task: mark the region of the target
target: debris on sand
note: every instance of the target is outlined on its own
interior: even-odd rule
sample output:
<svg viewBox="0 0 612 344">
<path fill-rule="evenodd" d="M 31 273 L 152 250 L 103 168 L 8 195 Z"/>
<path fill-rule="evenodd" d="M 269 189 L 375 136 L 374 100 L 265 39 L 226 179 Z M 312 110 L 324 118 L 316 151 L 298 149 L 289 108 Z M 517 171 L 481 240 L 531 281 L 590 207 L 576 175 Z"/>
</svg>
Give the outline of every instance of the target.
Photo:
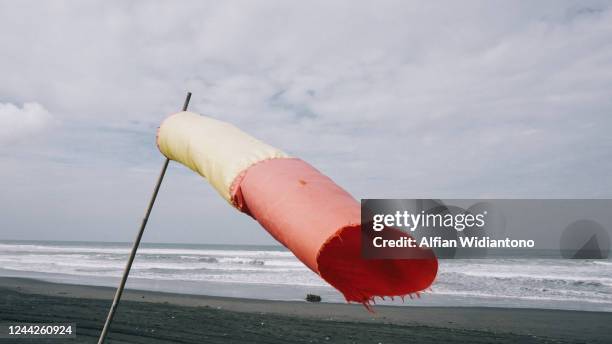
<svg viewBox="0 0 612 344">
<path fill-rule="evenodd" d="M 307 294 L 306 299 L 306 301 L 311 302 L 321 302 L 322 299 L 321 296 L 313 294 Z"/>
</svg>

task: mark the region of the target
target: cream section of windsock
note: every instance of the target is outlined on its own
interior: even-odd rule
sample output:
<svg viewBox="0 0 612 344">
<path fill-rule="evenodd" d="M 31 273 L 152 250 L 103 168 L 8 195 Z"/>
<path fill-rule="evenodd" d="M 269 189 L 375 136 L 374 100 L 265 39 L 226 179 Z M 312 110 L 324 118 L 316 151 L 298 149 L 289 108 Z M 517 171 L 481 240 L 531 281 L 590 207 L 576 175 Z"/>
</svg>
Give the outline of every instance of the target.
<svg viewBox="0 0 612 344">
<path fill-rule="evenodd" d="M 270 159 L 290 157 L 285 153 L 245 133 L 231 124 L 189 112 L 179 112 L 167 118 L 158 129 L 157 144 L 160 151 L 169 159 L 181 162 L 192 170 L 206 178 L 216 191 L 227 201 L 232 205 L 232 184 L 243 171 L 258 162 Z"/>
</svg>

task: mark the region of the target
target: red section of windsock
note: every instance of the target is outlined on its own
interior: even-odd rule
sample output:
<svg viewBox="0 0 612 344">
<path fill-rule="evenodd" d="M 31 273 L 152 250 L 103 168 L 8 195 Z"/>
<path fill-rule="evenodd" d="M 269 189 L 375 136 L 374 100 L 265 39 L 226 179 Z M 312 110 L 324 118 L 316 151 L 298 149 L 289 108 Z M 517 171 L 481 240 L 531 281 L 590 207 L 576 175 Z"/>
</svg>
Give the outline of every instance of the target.
<svg viewBox="0 0 612 344">
<path fill-rule="evenodd" d="M 238 208 L 252 216 L 275 238 L 295 254 L 300 260 L 334 287 L 343 293 L 347 301 L 361 302 L 367 305 L 376 297 L 401 296 L 421 291 L 429 287 L 435 278 L 438 265 L 435 256 L 431 254 L 422 259 L 365 260 L 361 257 L 360 216 L 360 204 L 349 194 L 330 179 L 302 160 L 293 158 L 280 158 L 261 161 L 251 166 L 240 174 L 232 185 L 232 201 Z"/>
</svg>

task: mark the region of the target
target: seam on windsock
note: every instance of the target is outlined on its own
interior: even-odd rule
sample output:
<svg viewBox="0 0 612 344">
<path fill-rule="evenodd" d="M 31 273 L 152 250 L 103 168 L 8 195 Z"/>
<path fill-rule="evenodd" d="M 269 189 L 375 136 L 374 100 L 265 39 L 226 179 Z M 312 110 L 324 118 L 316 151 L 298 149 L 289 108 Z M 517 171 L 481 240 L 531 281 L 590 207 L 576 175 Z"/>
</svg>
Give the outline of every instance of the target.
<svg viewBox="0 0 612 344">
<path fill-rule="evenodd" d="M 269 161 L 281 159 L 286 159 L 301 160 L 298 158 L 286 156 L 284 157 L 271 157 L 260 160 L 256 162 L 252 163 L 241 171 L 233 180 L 230 186 L 229 191 L 230 195 L 231 203 L 235 208 L 245 213 L 250 215 L 250 212 L 248 211 L 248 207 L 244 204 L 240 190 L 240 185 L 246 174 L 250 168 L 256 165 L 264 163 Z"/>
</svg>

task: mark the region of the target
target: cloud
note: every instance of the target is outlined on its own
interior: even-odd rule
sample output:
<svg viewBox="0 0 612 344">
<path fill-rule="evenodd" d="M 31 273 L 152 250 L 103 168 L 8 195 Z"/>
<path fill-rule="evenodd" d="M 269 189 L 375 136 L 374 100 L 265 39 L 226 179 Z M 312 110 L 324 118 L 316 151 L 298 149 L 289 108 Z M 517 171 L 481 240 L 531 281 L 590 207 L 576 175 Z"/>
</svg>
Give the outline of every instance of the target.
<svg viewBox="0 0 612 344">
<path fill-rule="evenodd" d="M 152 181 L 141 176 L 145 170 L 155 177 L 161 157 L 155 146 L 155 129 L 164 117 L 180 108 L 187 90 L 194 92 L 191 109 L 235 124 L 258 137 L 307 160 L 339 182 L 357 197 L 612 197 L 612 141 L 612 97 L 612 10 L 609 1 L 518 1 L 502 4 L 485 1 L 420 3 L 384 1 L 373 4 L 350 1 L 318 2 L 188 2 L 107 2 L 17 1 L 0 3 L 0 95 L 15 104 L 34 98 L 63 125 L 48 136 L 28 145 L 0 146 L 3 165 L 0 177 L 11 185 L 29 184 L 40 207 L 66 216 L 53 222 L 69 225 L 72 218 L 84 218 L 78 208 L 64 209 L 68 202 L 53 202 L 54 195 L 62 191 L 77 198 L 99 193 L 99 204 L 112 205 L 116 197 L 98 180 L 113 181 L 136 212 Z M 183 202 L 201 197 L 190 185 L 177 188 L 169 180 L 165 197 L 172 200 L 165 211 L 170 219 L 189 212 L 207 219 L 216 215 L 196 202 Z M 5 222 L 4 228 L 37 226 L 34 216 Z M 0 194 L 0 207 L 20 207 L 16 201 Z M 245 226 L 230 216 L 211 225 Z M 206 230 L 194 234 L 195 238 L 219 240 Z M 209 202 L 216 202 L 216 194 L 198 189 Z M 132 235 L 116 229 L 114 236 L 128 241 Z M 257 230 L 250 227 L 241 232 L 248 241 Z M 177 167 L 178 179 L 192 175 Z M 52 189 L 50 185 L 70 185 L 71 181 L 79 186 Z M 74 230 L 84 240 L 88 233 Z"/>
<path fill-rule="evenodd" d="M 45 129 L 53 122 L 53 117 L 41 104 L 35 103 L 24 103 L 21 108 L 11 103 L 0 103 L 0 142 L 6 142 L 24 139 Z"/>
</svg>

